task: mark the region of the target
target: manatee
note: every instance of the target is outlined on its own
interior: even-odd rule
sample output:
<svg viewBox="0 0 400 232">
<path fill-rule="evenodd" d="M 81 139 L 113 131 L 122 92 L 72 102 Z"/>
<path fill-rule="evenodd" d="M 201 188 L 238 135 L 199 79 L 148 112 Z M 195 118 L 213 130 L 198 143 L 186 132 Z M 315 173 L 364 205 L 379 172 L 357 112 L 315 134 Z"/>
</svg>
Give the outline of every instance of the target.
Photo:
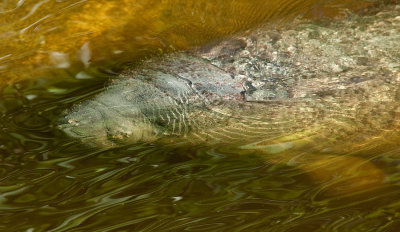
<svg viewBox="0 0 400 232">
<path fill-rule="evenodd" d="M 244 37 L 237 37 L 190 51 L 150 58 L 137 67 L 129 69 L 112 82 L 104 91 L 90 100 L 77 104 L 60 121 L 60 127 L 66 134 L 96 146 L 110 147 L 136 143 L 229 143 L 264 146 L 279 141 L 300 140 L 327 147 L 339 143 L 352 145 L 365 143 L 366 139 L 393 132 L 398 128 L 400 64 L 400 8 L 392 6 L 376 14 L 362 17 L 356 16 L 345 21 L 326 23 L 300 22 L 291 27 L 277 30 L 259 29 Z"/>
<path fill-rule="evenodd" d="M 58 126 L 68 135 L 90 145 L 109 148 L 138 143 L 148 143 L 165 145 L 176 144 L 234 144 L 235 153 L 256 152 L 265 156 L 269 162 L 293 165 L 307 173 L 317 182 L 324 183 L 326 192 L 335 195 L 356 192 L 381 186 L 385 179 L 384 172 L 368 161 L 375 156 L 360 157 L 349 154 L 381 152 L 380 148 L 389 146 L 398 147 L 400 139 L 400 94 L 400 7 L 392 6 L 376 14 L 362 17 L 352 16 L 349 20 L 329 23 L 297 22 L 290 27 L 273 30 L 261 28 L 244 37 L 237 37 L 186 52 L 182 52 L 151 58 L 128 70 L 112 81 L 104 91 L 91 99 L 77 104 L 65 113 Z"/>
</svg>

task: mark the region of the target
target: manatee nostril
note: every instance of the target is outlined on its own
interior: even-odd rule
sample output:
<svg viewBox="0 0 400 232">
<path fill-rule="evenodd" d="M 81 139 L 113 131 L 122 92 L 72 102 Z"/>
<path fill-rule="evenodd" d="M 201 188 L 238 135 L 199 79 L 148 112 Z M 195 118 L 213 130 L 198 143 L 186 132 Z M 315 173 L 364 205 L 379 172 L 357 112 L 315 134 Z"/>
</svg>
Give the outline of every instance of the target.
<svg viewBox="0 0 400 232">
<path fill-rule="evenodd" d="M 68 122 L 70 125 L 75 126 L 79 126 L 79 124 L 78 120 L 73 119 L 69 119 Z"/>
</svg>

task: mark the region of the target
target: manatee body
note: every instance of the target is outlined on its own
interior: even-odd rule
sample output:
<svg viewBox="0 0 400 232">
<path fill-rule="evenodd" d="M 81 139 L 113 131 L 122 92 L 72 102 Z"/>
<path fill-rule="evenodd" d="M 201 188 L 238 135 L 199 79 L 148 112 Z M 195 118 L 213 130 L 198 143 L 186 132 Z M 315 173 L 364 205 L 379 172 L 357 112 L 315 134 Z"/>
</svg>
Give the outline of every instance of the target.
<svg viewBox="0 0 400 232">
<path fill-rule="evenodd" d="M 91 100 L 76 105 L 64 119 L 65 124 L 61 125 L 62 129 L 71 136 L 81 138 L 83 142 L 104 146 L 115 146 L 132 143 L 161 141 L 166 142 L 184 139 L 191 142 L 218 142 L 243 140 L 243 135 L 248 134 L 248 137 L 263 137 L 282 134 L 281 129 L 288 129 L 290 125 L 282 126 L 289 123 L 281 120 L 286 112 L 272 109 L 276 103 L 267 104 L 251 103 L 246 101 L 246 95 L 241 80 L 235 79 L 228 73 L 211 64 L 206 60 L 182 54 L 175 54 L 168 57 L 149 60 L 141 66 L 141 70 L 133 70 L 123 75 L 107 88 L 108 89 Z M 267 123 L 273 118 L 280 118 L 276 125 Z M 302 120 L 306 119 L 305 115 Z"/>
<path fill-rule="evenodd" d="M 62 130 L 86 143 L 108 147 L 141 142 L 156 142 L 165 143 L 181 141 L 194 143 L 205 142 L 239 143 L 264 145 L 288 140 L 305 139 L 316 144 L 323 143 L 324 147 L 339 141 L 343 144 L 364 144 L 367 138 L 383 136 L 393 133 L 399 126 L 400 34 L 399 9 L 391 8 L 372 16 L 356 17 L 348 21 L 332 23 L 327 26 L 301 23 L 288 29 L 277 31 L 259 29 L 249 36 L 237 38 L 185 53 L 173 54 L 147 60 L 140 67 L 125 72 L 102 93 L 92 99 L 75 105 L 59 123 Z"/>
</svg>

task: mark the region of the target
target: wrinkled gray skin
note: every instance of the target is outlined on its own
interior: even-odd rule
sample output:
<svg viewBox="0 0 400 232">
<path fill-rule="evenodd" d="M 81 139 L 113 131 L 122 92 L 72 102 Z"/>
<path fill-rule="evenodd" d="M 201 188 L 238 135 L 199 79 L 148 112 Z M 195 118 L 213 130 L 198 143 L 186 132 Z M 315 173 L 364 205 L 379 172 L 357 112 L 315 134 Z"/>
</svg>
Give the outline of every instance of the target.
<svg viewBox="0 0 400 232">
<path fill-rule="evenodd" d="M 343 146 L 367 143 L 367 138 L 392 136 L 399 127 L 400 35 L 400 7 L 392 6 L 376 15 L 354 18 L 347 21 L 330 23 L 327 27 L 303 22 L 283 31 L 260 29 L 245 37 L 225 41 L 186 53 L 174 54 L 147 60 L 137 69 L 129 70 L 111 83 L 105 91 L 92 99 L 77 105 L 62 119 L 60 126 L 67 134 L 89 144 L 108 147 L 141 142 L 186 142 L 195 143 L 204 142 L 241 143 L 246 144 L 258 142 L 265 144 L 300 139 L 317 144 L 323 143 L 325 147 L 339 141 Z"/>
</svg>

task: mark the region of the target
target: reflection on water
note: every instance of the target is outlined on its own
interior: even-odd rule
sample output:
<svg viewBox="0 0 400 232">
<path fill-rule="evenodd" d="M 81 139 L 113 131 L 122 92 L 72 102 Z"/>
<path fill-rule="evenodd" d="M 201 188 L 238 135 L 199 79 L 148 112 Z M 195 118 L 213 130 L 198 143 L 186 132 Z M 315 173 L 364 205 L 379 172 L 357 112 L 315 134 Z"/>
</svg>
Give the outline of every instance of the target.
<svg viewBox="0 0 400 232">
<path fill-rule="evenodd" d="M 284 150 L 283 154 L 266 154 L 250 149 L 239 150 L 236 146 L 197 146 L 191 147 L 144 145 L 133 145 L 115 149 L 104 150 L 86 147 L 78 142 L 61 136 L 52 126 L 64 109 L 101 91 L 105 80 L 113 75 L 110 70 L 85 70 L 85 62 L 91 66 L 95 59 L 111 62 L 109 57 L 114 53 L 117 62 L 171 46 L 182 49 L 251 27 L 273 17 L 280 18 L 292 12 L 308 12 L 312 9 L 322 9 L 314 15 L 327 12 L 316 1 L 214 1 L 141 1 L 45 1 L 3 1 L 0 10 L 5 17 L 0 17 L 0 69 L 3 81 L 29 73 L 25 78 L 34 77 L 30 70 L 52 67 L 45 78 L 28 79 L 2 87 L 0 100 L 0 230 L 5 231 L 242 231 L 396 231 L 400 226 L 399 201 L 399 147 L 384 143 L 384 138 L 378 138 L 379 147 L 368 144 L 356 150 L 350 157 L 308 152 L 306 148 Z M 292 166 L 293 158 L 304 165 Z M 336 10 L 343 5 L 332 2 Z M 346 1 L 349 6 L 358 1 Z M 308 162 L 322 156 L 317 162 Z M 96 76 L 86 80 L 86 75 Z"/>
</svg>

